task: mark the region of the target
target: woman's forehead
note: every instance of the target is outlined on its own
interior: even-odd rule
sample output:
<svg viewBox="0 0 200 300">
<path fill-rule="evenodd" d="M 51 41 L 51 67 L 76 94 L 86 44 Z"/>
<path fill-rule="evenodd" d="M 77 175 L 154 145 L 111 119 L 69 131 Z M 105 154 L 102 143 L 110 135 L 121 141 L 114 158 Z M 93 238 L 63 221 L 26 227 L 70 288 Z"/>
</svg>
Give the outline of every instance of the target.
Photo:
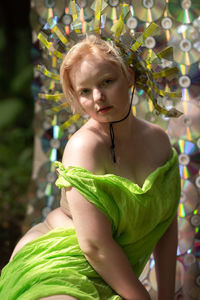
<svg viewBox="0 0 200 300">
<path fill-rule="evenodd" d="M 72 83 L 81 84 L 85 83 L 86 82 L 92 78 L 100 78 L 100 77 L 105 75 L 106 74 L 110 74 L 114 73 L 115 74 L 119 72 L 120 72 L 120 67 L 109 59 L 107 59 L 100 55 L 96 55 L 90 54 L 88 55 L 87 55 L 83 58 L 75 63 L 72 68 L 70 72 L 70 77 L 72 81 Z"/>
</svg>

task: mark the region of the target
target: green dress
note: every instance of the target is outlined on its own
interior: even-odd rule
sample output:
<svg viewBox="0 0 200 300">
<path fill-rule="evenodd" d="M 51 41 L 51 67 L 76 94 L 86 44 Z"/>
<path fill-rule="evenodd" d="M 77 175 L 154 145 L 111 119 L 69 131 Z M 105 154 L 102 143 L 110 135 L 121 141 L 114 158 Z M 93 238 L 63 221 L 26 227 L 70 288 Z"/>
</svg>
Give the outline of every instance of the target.
<svg viewBox="0 0 200 300">
<path fill-rule="evenodd" d="M 180 197 L 180 183 L 178 159 L 175 149 L 173 149 L 173 155 L 165 164 L 154 171 L 147 177 L 142 187 L 125 178 L 111 174 L 101 175 L 95 175 L 81 167 L 70 167 L 66 168 L 59 162 L 55 162 L 60 171 L 60 175 L 56 183 L 59 188 L 73 186 L 89 201 L 95 205 L 98 209 L 106 215 L 112 225 L 113 237 L 125 252 L 137 277 L 139 277 L 156 244 L 175 217 Z M 26 244 L 3 269 L 0 281 L 0 299 L 7 300 L 35 300 L 47 296 L 59 294 L 71 295 L 79 299 L 89 300 L 106 299 L 113 300 L 122 299 L 103 280 L 86 260 L 79 246 L 74 228 L 57 228 Z"/>
</svg>

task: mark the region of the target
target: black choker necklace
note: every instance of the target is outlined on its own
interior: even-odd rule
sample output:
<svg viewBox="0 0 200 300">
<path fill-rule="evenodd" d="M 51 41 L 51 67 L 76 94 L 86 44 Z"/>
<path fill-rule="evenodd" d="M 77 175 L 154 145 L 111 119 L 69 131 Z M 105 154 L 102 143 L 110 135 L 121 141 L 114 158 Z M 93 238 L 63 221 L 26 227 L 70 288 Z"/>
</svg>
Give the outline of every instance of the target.
<svg viewBox="0 0 200 300">
<path fill-rule="evenodd" d="M 110 122 L 109 125 L 110 132 L 111 144 L 111 151 L 114 164 L 115 163 L 116 163 L 115 147 L 115 143 L 114 138 L 115 140 L 113 125 L 114 123 L 118 123 L 123 121 L 129 116 L 132 106 L 133 97 L 134 91 L 134 87 L 132 93 L 131 97 L 131 101 L 130 105 L 129 110 L 125 117 L 117 121 Z"/>
</svg>

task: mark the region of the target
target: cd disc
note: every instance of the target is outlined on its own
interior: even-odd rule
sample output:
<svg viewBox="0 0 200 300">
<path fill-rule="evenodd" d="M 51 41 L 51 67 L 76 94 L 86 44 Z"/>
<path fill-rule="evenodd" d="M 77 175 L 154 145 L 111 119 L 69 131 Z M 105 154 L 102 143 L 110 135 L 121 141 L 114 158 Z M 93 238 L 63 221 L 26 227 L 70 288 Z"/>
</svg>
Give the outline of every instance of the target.
<svg viewBox="0 0 200 300">
<path fill-rule="evenodd" d="M 198 149 L 195 144 L 189 141 L 180 139 L 174 146 L 177 151 L 179 159 L 179 165 L 180 175 L 182 179 L 187 179 L 193 176 L 198 173 L 199 168 L 200 154 L 199 150 Z"/>
<path fill-rule="evenodd" d="M 200 100 L 199 96 L 200 82 L 200 67 L 199 63 L 195 63 L 189 66 L 181 65 L 179 66 L 180 70 L 183 75 L 182 77 L 184 78 L 185 76 L 186 80 L 186 83 L 184 80 L 183 83 L 183 90 L 182 97 L 184 101 L 190 101 L 190 103 L 195 103 L 193 104 L 199 105 L 199 100 Z M 188 82 L 190 83 L 184 87 L 184 84 L 187 83 L 187 80 L 189 78 Z"/>
<path fill-rule="evenodd" d="M 184 218 L 179 218 L 178 221 L 178 243 L 179 251 L 181 255 L 185 253 L 190 249 L 192 248 L 194 240 L 195 234 L 195 230 L 193 226 Z"/>
<path fill-rule="evenodd" d="M 179 118 L 172 118 L 169 120 L 168 133 L 171 139 L 172 139 L 172 143 L 181 138 L 181 139 L 192 140 L 196 139 L 199 137 L 200 127 L 200 121 L 199 123 L 200 117 L 200 111 L 198 106 L 193 103 L 191 103 L 184 101 L 179 102 L 176 106 L 177 109 L 183 112 L 183 116 L 182 114 Z"/>
<path fill-rule="evenodd" d="M 148 274 L 149 273 L 150 261 L 148 261 L 139 278 L 140 281 L 144 281 Z"/>
<path fill-rule="evenodd" d="M 192 22 L 195 18 L 197 18 L 200 12 L 200 2 L 195 0 L 169 0 L 168 6 L 168 10 L 172 17 L 176 20 L 181 23 L 188 24 Z"/>
<path fill-rule="evenodd" d="M 65 10 L 65 6 L 66 2 L 65 0 L 34 0 L 34 3 L 33 1 L 36 10 L 38 14 L 41 18 L 46 19 L 48 18 L 49 10 L 50 9 L 54 10 L 53 11 L 53 15 L 56 16 L 60 17 L 64 14 Z"/>
<path fill-rule="evenodd" d="M 140 20 L 147 22 L 151 22 L 156 20 L 160 18 L 162 15 L 164 11 L 166 4 L 165 0 L 137 0 L 139 1 L 134 1 L 132 2 L 135 14 Z"/>
<path fill-rule="evenodd" d="M 181 217 L 185 217 L 191 214 L 198 204 L 198 193 L 196 188 L 194 184 L 188 180 L 185 180 L 181 179 L 181 195 L 180 202 L 178 210 L 178 215 Z"/>
<path fill-rule="evenodd" d="M 59 126 L 56 125 L 46 130 L 41 138 L 41 145 L 43 150 L 50 159 L 50 161 L 60 160 L 62 157 L 63 150 L 66 143 L 66 137 L 62 136 L 61 137 L 61 132 Z"/>
<path fill-rule="evenodd" d="M 173 30 L 173 33 L 169 41 L 169 45 L 174 47 L 174 52 L 174 60 L 180 64 L 189 65 L 190 65 L 198 61 L 200 57 L 200 54 L 198 46 L 199 38 L 200 36 L 198 30 L 193 27 L 194 26 L 188 25 L 180 25 Z"/>
<path fill-rule="evenodd" d="M 55 164 L 49 161 L 47 162 L 46 162 L 42 165 L 41 166 L 38 171 L 36 179 L 37 186 L 39 186 L 43 184 L 51 183 L 54 184 L 57 178 L 56 172 L 56 168 Z"/>
<path fill-rule="evenodd" d="M 133 99 L 133 109 L 134 113 L 138 118 L 147 120 L 148 121 L 152 123 L 154 123 L 158 125 L 165 130 L 167 129 L 168 125 L 168 118 L 164 116 L 160 115 L 157 115 L 153 109 L 153 106 L 151 101 L 143 100 L 143 99 L 142 95 L 138 95 L 139 91 L 136 95 L 136 92 Z"/>
<path fill-rule="evenodd" d="M 182 263 L 179 261 L 177 261 L 176 264 L 176 279 L 175 292 L 178 292 L 183 286 L 184 271 L 184 267 Z M 156 291 L 157 291 L 157 285 L 156 278 L 155 265 L 150 271 L 149 280 L 153 289 Z"/>
<path fill-rule="evenodd" d="M 184 283 L 183 288 L 184 294 L 186 297 L 186 299 L 199 299 L 200 292 L 199 277 L 199 263 L 197 262 L 187 267 L 184 278 Z"/>
<path fill-rule="evenodd" d="M 42 28 L 45 25 L 46 21 L 46 20 L 39 16 L 37 12 L 33 9 L 31 9 L 29 16 L 30 23 L 32 30 L 36 31 L 37 35 L 38 33 Z"/>
</svg>

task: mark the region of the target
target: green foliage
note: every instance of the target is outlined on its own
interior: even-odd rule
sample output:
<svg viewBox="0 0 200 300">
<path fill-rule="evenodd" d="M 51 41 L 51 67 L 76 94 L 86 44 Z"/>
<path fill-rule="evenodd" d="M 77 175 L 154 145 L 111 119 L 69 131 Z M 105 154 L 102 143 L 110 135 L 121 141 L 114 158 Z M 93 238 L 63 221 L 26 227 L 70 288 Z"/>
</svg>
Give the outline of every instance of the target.
<svg viewBox="0 0 200 300">
<path fill-rule="evenodd" d="M 0 182 L 0 221 L 8 222 L 15 222 L 19 225 L 23 218 L 25 213 L 26 205 L 28 201 L 27 194 L 27 189 L 30 183 L 32 167 L 33 145 L 33 125 L 34 106 L 33 99 L 31 95 L 31 86 L 33 70 L 33 64 L 30 57 L 31 49 L 31 31 L 27 28 L 13 28 L 12 35 L 13 39 L 9 39 L 4 33 L 4 27 L 0 28 L 0 93 Z M 12 51 L 7 51 L 7 49 L 12 49 Z"/>
</svg>

